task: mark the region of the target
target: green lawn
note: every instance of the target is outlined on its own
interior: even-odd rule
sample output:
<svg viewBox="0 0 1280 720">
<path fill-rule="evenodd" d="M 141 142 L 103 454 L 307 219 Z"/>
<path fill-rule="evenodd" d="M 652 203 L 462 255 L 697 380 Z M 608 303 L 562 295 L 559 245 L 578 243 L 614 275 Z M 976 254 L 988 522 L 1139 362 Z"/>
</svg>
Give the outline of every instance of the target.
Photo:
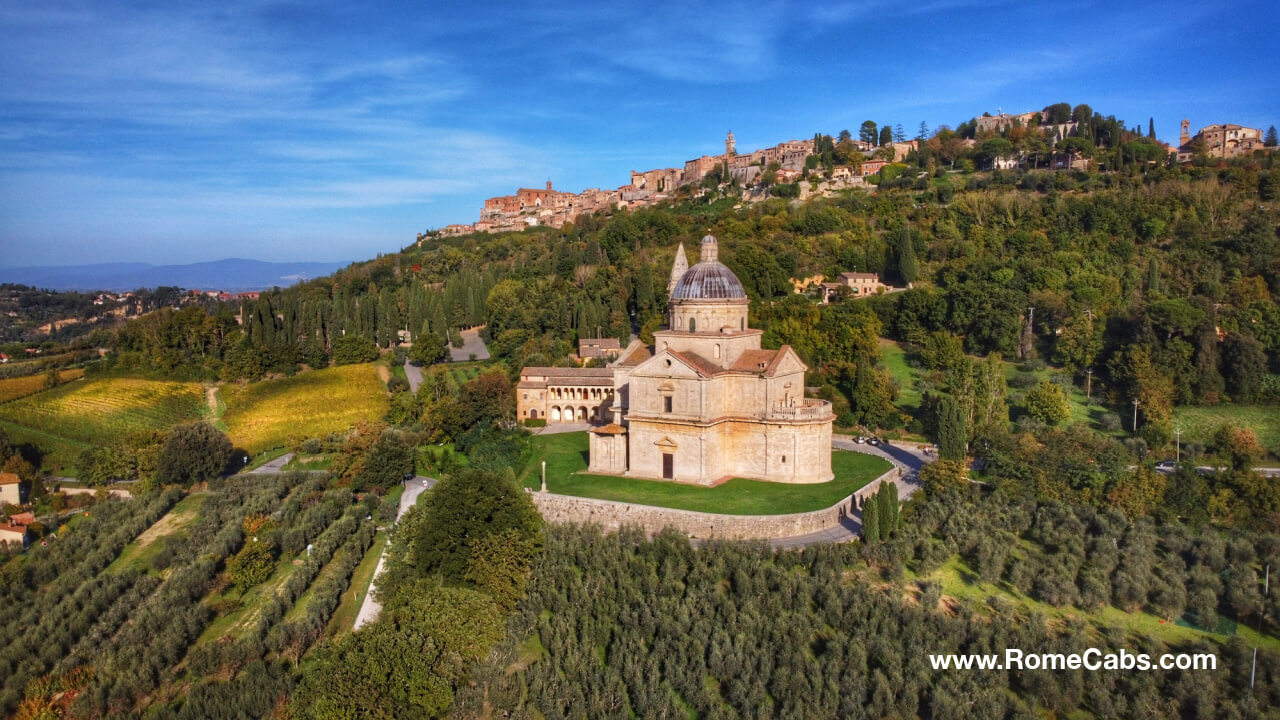
<svg viewBox="0 0 1280 720">
<path fill-rule="evenodd" d="M 1110 605 L 1094 610 L 1084 610 L 1072 607 L 1058 608 L 1018 593 L 1004 583 L 983 583 L 961 558 L 957 556 L 952 558 L 940 568 L 918 579 L 940 582 L 943 595 L 970 601 L 972 607 L 984 606 L 990 597 L 998 596 L 1016 605 L 1054 619 L 1084 618 L 1100 626 L 1121 628 L 1137 636 L 1153 637 L 1170 646 L 1205 638 L 1223 642 L 1227 636 L 1202 630 L 1162 619 L 1145 612 L 1129 613 Z M 1235 632 L 1250 643 L 1258 642 L 1260 646 L 1280 652 L 1280 639 L 1256 633 L 1240 625 Z"/>
<path fill-rule="evenodd" d="M 532 457 L 518 479 L 525 487 L 540 488 L 540 461 L 547 460 L 548 491 L 555 493 L 712 513 L 742 515 L 770 515 L 803 512 L 826 508 L 864 486 L 892 467 L 887 461 L 873 456 L 847 451 L 834 451 L 831 459 L 836 479 L 823 484 L 795 485 L 734 478 L 714 488 L 699 487 L 671 482 L 586 474 L 587 432 L 534 436 Z"/>
<path fill-rule="evenodd" d="M 896 342 L 881 338 L 880 343 L 881 359 L 890 376 L 900 385 L 896 404 L 904 411 L 912 414 L 920 408 L 922 401 L 922 397 L 915 386 L 915 370 L 909 366 L 906 357 L 906 351 Z"/>
<path fill-rule="evenodd" d="M 1172 426 L 1183 429 L 1182 442 L 1196 442 L 1207 444 L 1216 430 L 1223 425 L 1232 425 L 1251 428 L 1257 435 L 1262 445 L 1274 454 L 1280 455 L 1280 406 L 1219 405 L 1215 406 L 1197 406 L 1179 407 L 1174 412 Z"/>
</svg>

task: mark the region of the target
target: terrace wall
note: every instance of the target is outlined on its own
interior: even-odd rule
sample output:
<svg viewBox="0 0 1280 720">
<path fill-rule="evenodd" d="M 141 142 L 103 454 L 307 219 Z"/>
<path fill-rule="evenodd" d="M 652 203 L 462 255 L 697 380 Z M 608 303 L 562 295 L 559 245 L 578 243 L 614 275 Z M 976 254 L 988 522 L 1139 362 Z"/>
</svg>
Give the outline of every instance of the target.
<svg viewBox="0 0 1280 720">
<path fill-rule="evenodd" d="M 900 470 L 892 468 L 856 492 L 827 508 L 810 512 L 780 515 L 729 515 L 699 512 L 533 491 L 529 494 L 545 520 L 552 523 L 596 524 L 607 530 L 616 530 L 626 525 L 638 526 L 651 535 L 669 527 L 695 538 L 766 539 L 792 537 L 822 531 L 839 525 L 841 517 L 855 515 L 865 498 L 874 493 L 882 483 L 897 476 Z"/>
</svg>

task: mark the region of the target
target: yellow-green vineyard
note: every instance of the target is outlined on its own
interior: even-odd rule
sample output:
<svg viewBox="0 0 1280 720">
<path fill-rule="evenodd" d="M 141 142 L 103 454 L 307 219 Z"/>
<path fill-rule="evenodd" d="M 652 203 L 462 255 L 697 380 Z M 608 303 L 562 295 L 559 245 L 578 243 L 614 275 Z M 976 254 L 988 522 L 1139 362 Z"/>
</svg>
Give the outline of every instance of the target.
<svg viewBox="0 0 1280 720">
<path fill-rule="evenodd" d="M 359 422 L 382 419 L 388 408 L 387 394 L 372 364 L 360 364 L 307 372 L 291 377 L 244 385 L 228 385 L 219 389 L 219 398 L 227 406 L 222 418 L 229 437 L 235 445 L 253 453 L 287 445 L 294 441 L 347 430 Z"/>
</svg>

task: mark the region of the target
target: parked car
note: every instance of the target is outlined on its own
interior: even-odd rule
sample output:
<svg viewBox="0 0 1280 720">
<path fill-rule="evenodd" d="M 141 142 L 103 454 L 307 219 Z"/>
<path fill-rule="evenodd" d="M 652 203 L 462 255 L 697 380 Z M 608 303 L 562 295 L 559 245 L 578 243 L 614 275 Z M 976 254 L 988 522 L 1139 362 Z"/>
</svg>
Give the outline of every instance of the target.
<svg viewBox="0 0 1280 720">
<path fill-rule="evenodd" d="M 866 440 L 867 439 L 863 436 L 857 436 L 856 441 L 854 441 L 858 444 L 865 444 Z"/>
<path fill-rule="evenodd" d="M 869 438 L 868 443 L 874 446 L 879 445 L 880 441 L 876 438 L 873 437 Z"/>
<path fill-rule="evenodd" d="M 1172 460 L 1165 460 L 1155 464 L 1155 470 L 1162 472 L 1172 472 L 1177 469 L 1177 464 Z"/>
</svg>

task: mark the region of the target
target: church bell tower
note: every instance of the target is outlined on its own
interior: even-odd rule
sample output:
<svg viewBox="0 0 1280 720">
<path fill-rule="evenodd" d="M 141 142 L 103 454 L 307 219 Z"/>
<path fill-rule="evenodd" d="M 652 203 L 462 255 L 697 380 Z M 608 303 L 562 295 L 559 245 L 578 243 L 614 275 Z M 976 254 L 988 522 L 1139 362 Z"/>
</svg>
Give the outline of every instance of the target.
<svg viewBox="0 0 1280 720">
<path fill-rule="evenodd" d="M 726 137 L 725 144 L 725 154 L 731 157 L 736 155 L 736 143 L 734 135 L 732 131 L 729 131 Z"/>
</svg>

